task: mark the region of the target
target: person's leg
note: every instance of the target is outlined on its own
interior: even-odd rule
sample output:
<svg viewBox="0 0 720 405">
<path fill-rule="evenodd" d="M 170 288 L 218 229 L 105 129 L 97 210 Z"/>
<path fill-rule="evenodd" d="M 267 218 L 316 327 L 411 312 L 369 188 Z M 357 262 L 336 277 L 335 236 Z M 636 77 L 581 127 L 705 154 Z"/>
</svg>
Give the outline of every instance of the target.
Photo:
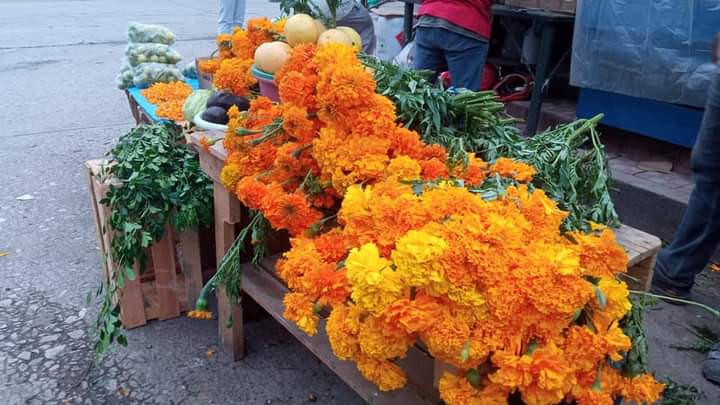
<svg viewBox="0 0 720 405">
<path fill-rule="evenodd" d="M 437 34 L 443 35 L 437 31 L 446 31 L 439 28 L 418 27 L 415 35 L 414 68 L 421 70 L 433 70 L 436 74 L 447 68 L 447 63 L 442 48 L 437 45 Z"/>
<path fill-rule="evenodd" d="M 720 71 L 715 71 L 709 90 L 702 126 L 693 150 L 691 161 L 695 180 L 695 185 L 690 198 L 686 212 L 671 244 L 660 252 L 653 279 L 653 288 L 661 293 L 663 289 L 671 293 L 688 296 L 696 275 L 701 272 L 708 263 L 714 251 L 720 243 Z"/>
<path fill-rule="evenodd" d="M 233 21 L 235 9 L 235 0 L 220 0 L 219 5 L 218 34 L 227 34 L 232 33 L 233 25 Z"/>
<path fill-rule="evenodd" d="M 357 31 L 360 34 L 362 42 L 362 51 L 366 54 L 373 55 L 376 47 L 376 38 L 372 19 L 367 9 L 357 4 L 347 15 L 337 21 L 337 25 L 350 27 Z"/>
<path fill-rule="evenodd" d="M 449 31 L 445 31 L 444 35 L 447 46 L 445 50 L 445 55 L 448 64 L 451 77 L 452 85 L 457 88 L 466 88 L 473 91 L 479 91 L 481 83 L 483 70 L 487 56 L 489 47 L 488 42 L 475 39 Z"/>
<path fill-rule="evenodd" d="M 234 0 L 235 6 L 233 16 L 233 27 L 242 27 L 244 23 L 245 16 L 246 10 L 246 0 Z"/>
</svg>

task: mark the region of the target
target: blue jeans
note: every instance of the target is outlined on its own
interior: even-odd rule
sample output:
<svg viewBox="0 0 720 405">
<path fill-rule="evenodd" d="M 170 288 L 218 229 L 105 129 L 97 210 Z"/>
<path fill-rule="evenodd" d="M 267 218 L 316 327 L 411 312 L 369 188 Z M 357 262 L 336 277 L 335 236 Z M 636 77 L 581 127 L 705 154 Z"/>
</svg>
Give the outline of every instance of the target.
<svg viewBox="0 0 720 405">
<path fill-rule="evenodd" d="M 714 251 L 720 243 L 720 69 L 716 68 L 711 81 L 701 128 L 691 156 L 691 162 L 695 183 L 686 212 L 671 244 L 660 252 L 656 266 L 653 282 L 662 286 L 689 291 L 693 284 L 695 276 L 702 271 L 712 257 Z"/>
<path fill-rule="evenodd" d="M 415 69 L 428 69 L 438 73 L 446 69 L 450 71 L 453 86 L 457 88 L 465 88 L 479 92 L 483 69 L 487 55 L 489 46 L 488 42 L 475 39 L 441 28 L 418 27 L 416 31 L 414 65 Z"/>
<path fill-rule="evenodd" d="M 236 27 L 242 27 L 245 16 L 246 4 L 246 0 L 219 0 L 219 7 L 218 34 L 232 34 L 233 29 Z"/>
</svg>

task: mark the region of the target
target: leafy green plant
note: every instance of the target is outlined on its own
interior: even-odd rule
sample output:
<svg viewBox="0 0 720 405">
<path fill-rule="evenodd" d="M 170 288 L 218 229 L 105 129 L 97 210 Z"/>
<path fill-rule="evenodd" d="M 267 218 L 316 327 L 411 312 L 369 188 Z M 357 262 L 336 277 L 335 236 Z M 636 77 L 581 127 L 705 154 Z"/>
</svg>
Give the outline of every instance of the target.
<svg viewBox="0 0 720 405">
<path fill-rule="evenodd" d="M 692 346 L 671 346 L 674 348 L 680 350 L 687 350 L 696 351 L 702 353 L 708 353 L 716 344 L 720 343 L 720 335 L 705 325 L 691 325 L 689 329 L 692 334 L 696 337 L 696 340 Z"/>
<path fill-rule="evenodd" d="M 663 378 L 662 382 L 666 384 L 666 387 L 660 402 L 661 405 L 694 405 L 696 401 L 704 397 L 703 393 L 694 386 L 681 384 L 678 383 L 669 378 Z"/>
<path fill-rule="evenodd" d="M 103 232 L 114 232 L 109 253 L 117 269 L 107 282 L 107 287 L 98 289 L 98 295 L 104 293 L 100 310 L 94 325 L 96 337 L 95 350 L 99 356 L 115 341 L 123 345 L 128 343 L 122 333 L 119 303 L 112 299 L 124 285 L 126 280 L 134 280 L 137 275 L 134 270 L 136 263 L 141 273 L 145 270 L 147 260 L 145 249 L 164 235 L 166 223 L 170 223 L 176 230 L 197 229 L 212 222 L 212 182 L 200 169 L 197 155 L 183 143 L 184 137 L 179 126 L 169 123 L 139 126 L 123 136 L 109 154 L 112 158 L 105 175 L 112 179 L 108 193 L 101 203 L 110 207 L 111 212 Z"/>
<path fill-rule="evenodd" d="M 590 221 L 619 227 L 619 219 L 610 195 L 611 179 L 606 153 L 600 140 L 596 127 L 602 115 L 586 120 L 579 120 L 528 138 L 520 136 L 515 120 L 504 113 L 504 106 L 493 92 L 474 92 L 461 90 L 453 94 L 429 81 L 430 72 L 406 69 L 365 55 L 362 62 L 373 70 L 378 92 L 388 97 L 395 103 L 399 120 L 409 128 L 417 130 L 426 142 L 441 144 L 449 150 L 451 161 L 460 160 L 466 151 L 475 152 L 486 161 L 492 161 L 502 156 L 516 159 L 533 165 L 538 173 L 533 182 L 534 186 L 541 188 L 565 210 L 570 213 L 564 224 L 565 230 L 590 230 Z"/>
</svg>

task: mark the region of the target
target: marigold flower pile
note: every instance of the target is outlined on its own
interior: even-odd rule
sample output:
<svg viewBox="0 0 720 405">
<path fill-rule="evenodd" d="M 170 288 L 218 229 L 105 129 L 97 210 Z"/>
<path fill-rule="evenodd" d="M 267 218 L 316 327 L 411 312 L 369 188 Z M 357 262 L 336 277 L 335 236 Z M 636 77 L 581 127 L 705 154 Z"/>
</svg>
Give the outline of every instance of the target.
<svg viewBox="0 0 720 405">
<path fill-rule="evenodd" d="M 180 81 L 166 83 L 155 83 L 150 87 L 141 91 L 141 94 L 151 103 L 157 105 L 156 116 L 169 119 L 176 121 L 181 121 L 184 119 L 182 110 L 185 100 L 192 92 L 191 86 L 184 82 Z"/>
<path fill-rule="evenodd" d="M 249 88 L 256 84 L 256 80 L 250 72 L 256 48 L 261 44 L 272 41 L 284 32 L 285 18 L 274 22 L 264 17 L 249 19 L 246 28 L 236 27 L 232 34 L 220 34 L 216 38 L 218 57 L 200 62 L 199 68 L 203 72 L 212 74 L 215 87 L 220 90 L 230 90 L 234 95 L 244 96 L 248 94 Z"/>
<path fill-rule="evenodd" d="M 247 113 L 231 109 L 229 127 L 223 144 L 229 154 L 220 179 L 248 207 L 262 214 L 274 228 L 288 230 L 293 247 L 277 262 L 277 273 L 288 284 L 284 316 L 312 336 L 320 326 L 323 309 L 330 310 L 325 328 L 336 357 L 355 362 L 361 374 L 384 391 L 399 389 L 407 383 L 404 371 L 393 361 L 404 356 L 415 343 L 422 342 L 432 356 L 455 367 L 456 372 L 444 374 L 439 386 L 442 399 L 449 404 L 506 404 L 513 393 L 519 393 L 526 404 L 535 405 L 577 401 L 580 405 L 611 404 L 618 397 L 639 403 L 657 401 L 664 387 L 651 376 L 624 377 L 615 366 L 632 345 L 618 324 L 631 308 L 627 286 L 615 277 L 626 270 L 627 258 L 611 230 L 599 227 L 589 234 L 561 234 L 559 228 L 566 215 L 544 192 L 527 185 L 535 173 L 533 167 L 504 158 L 489 164 L 470 154 L 464 162 L 451 162 L 444 147 L 422 143 L 418 134 L 398 125 L 392 102 L 376 93 L 372 74 L 364 69 L 350 46 L 331 44 L 318 48 L 311 44 L 297 46 L 284 69 L 276 75 L 282 104 L 274 104 L 262 96 L 253 101 Z M 514 183 L 489 202 L 474 191 L 487 182 L 497 184 L 512 178 Z"/>
</svg>

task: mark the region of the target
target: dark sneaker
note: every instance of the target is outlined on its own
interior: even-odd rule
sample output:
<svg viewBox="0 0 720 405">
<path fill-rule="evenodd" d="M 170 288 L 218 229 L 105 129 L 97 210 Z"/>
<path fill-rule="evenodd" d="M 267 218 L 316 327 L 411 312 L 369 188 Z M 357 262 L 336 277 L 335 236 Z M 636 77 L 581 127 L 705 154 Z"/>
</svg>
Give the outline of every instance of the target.
<svg viewBox="0 0 720 405">
<path fill-rule="evenodd" d="M 720 344 L 716 344 L 707 355 L 703 365 L 702 371 L 705 378 L 710 381 L 716 384 L 720 385 Z"/>
<path fill-rule="evenodd" d="M 658 282 L 655 280 L 653 280 L 650 290 L 651 293 L 658 295 L 666 296 L 672 298 L 687 300 L 691 300 L 692 297 L 689 288 L 684 288 L 670 287 Z M 672 300 L 663 300 L 669 304 L 680 305 L 685 305 L 685 303 L 680 302 Z"/>
</svg>

